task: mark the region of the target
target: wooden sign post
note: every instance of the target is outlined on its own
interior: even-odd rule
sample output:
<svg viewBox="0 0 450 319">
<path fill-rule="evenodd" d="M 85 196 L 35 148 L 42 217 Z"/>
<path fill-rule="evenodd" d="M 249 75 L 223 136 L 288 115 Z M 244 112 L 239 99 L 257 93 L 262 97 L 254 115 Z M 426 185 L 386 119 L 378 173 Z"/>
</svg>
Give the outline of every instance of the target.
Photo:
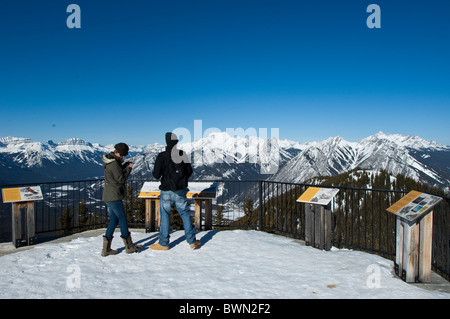
<svg viewBox="0 0 450 319">
<path fill-rule="evenodd" d="M 145 199 L 145 232 L 147 233 L 157 231 L 160 226 L 160 197 L 159 182 L 145 182 L 142 188 L 138 197 Z"/>
<path fill-rule="evenodd" d="M 202 204 L 204 201 L 205 213 L 205 218 L 204 227 L 206 231 L 212 229 L 212 199 L 216 198 L 217 183 L 191 182 L 189 184 L 189 190 L 186 196 L 189 199 L 193 199 L 195 208 L 194 222 L 196 230 L 201 230 L 202 226 Z M 160 195 L 159 182 L 145 182 L 140 192 L 139 198 L 145 198 L 145 226 L 146 232 L 153 232 L 160 228 Z"/>
<path fill-rule="evenodd" d="M 395 273 L 406 282 L 421 282 L 425 283 L 431 281 L 432 236 L 433 212 L 434 206 L 440 202 L 442 198 L 428 194 L 415 191 L 411 191 L 406 195 L 386 210 L 397 216 L 396 227 L 396 250 Z"/>
<path fill-rule="evenodd" d="M 23 246 L 36 244 L 35 226 L 34 201 L 43 199 L 41 188 L 37 185 L 32 187 L 6 188 L 2 189 L 3 203 L 12 203 L 12 243 L 17 248 Z M 22 214 L 25 214 L 25 225 L 22 224 Z M 21 226 L 25 226 L 24 230 Z"/>
<path fill-rule="evenodd" d="M 217 187 L 217 183 L 205 183 L 200 182 L 196 183 L 189 183 L 189 191 L 186 198 L 190 198 L 194 200 L 195 212 L 195 227 L 198 231 L 202 229 L 202 203 L 204 203 L 204 230 L 212 230 L 212 201 L 216 196 Z"/>
<path fill-rule="evenodd" d="M 312 246 L 319 249 L 329 251 L 332 245 L 332 233 L 331 210 L 331 199 L 340 191 L 337 189 L 313 187 L 309 187 L 297 200 L 297 202 L 305 202 L 305 244 L 308 246 Z"/>
</svg>

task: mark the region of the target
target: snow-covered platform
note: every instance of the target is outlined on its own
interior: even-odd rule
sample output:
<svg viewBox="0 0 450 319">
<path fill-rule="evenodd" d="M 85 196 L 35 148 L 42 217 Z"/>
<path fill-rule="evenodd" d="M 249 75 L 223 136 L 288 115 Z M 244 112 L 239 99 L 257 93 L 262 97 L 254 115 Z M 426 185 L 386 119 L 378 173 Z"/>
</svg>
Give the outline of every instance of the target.
<svg viewBox="0 0 450 319">
<path fill-rule="evenodd" d="M 103 229 L 78 234 L 51 242 L 16 250 L 11 244 L 0 244 L 0 298 L 190 298 L 222 299 L 233 298 L 355 298 L 421 298 L 450 299 L 450 284 L 444 280 L 435 282 L 439 276 L 433 277 L 432 283 L 428 285 L 405 283 L 394 275 L 393 262 L 378 256 L 362 252 L 334 248 L 330 251 L 318 250 L 291 239 L 262 232 L 238 230 L 230 231 L 201 231 L 197 236 L 203 243 L 203 248 L 192 251 L 185 240 L 183 231 L 176 231 L 171 234 L 171 249 L 167 251 L 153 251 L 148 246 L 157 241 L 158 233 L 144 233 L 139 230 L 132 230 L 133 241 L 145 245 L 140 253 L 126 255 L 119 233 L 115 233 L 112 248 L 121 250 L 118 255 L 105 257 L 100 256 Z"/>
</svg>

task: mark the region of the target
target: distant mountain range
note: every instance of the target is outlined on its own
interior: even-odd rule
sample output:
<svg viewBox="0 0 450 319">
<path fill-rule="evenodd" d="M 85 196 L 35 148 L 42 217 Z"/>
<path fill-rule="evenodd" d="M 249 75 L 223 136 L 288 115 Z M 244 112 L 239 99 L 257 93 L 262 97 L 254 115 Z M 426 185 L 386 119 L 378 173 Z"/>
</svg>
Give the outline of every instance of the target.
<svg viewBox="0 0 450 319">
<path fill-rule="evenodd" d="M 223 132 L 211 134 L 199 140 L 178 146 L 190 155 L 194 171 L 193 179 L 215 179 L 246 180 L 265 179 L 292 182 L 302 182 L 316 176 L 333 176 L 359 167 L 374 170 L 384 169 L 394 175 L 399 173 L 449 192 L 450 188 L 450 147 L 415 136 L 406 136 L 379 132 L 358 142 L 349 142 L 339 137 L 330 138 L 321 142 L 302 143 L 286 140 L 263 139 L 256 137 L 246 138 L 238 136 L 232 137 Z M 92 178 L 101 178 L 104 174 L 100 155 L 113 151 L 113 145 L 104 146 L 75 138 L 59 143 L 48 141 L 43 143 L 24 138 L 4 137 L 0 139 L 0 185 L 60 181 L 82 180 Z M 156 143 L 142 146 L 130 146 L 130 156 L 126 159 L 135 163 L 131 177 L 137 179 L 152 179 L 151 173 L 156 155 L 166 147 Z"/>
<path fill-rule="evenodd" d="M 450 190 L 450 147 L 422 139 L 416 136 L 406 136 L 395 134 L 385 134 L 381 132 L 357 142 L 349 142 L 339 137 L 330 138 L 321 142 L 311 143 L 279 170 L 274 176 L 270 177 L 271 180 L 288 180 L 292 182 L 302 182 L 316 176 L 333 176 L 357 168 L 376 170 L 384 169 L 393 175 L 401 174 L 446 191 Z"/>
</svg>

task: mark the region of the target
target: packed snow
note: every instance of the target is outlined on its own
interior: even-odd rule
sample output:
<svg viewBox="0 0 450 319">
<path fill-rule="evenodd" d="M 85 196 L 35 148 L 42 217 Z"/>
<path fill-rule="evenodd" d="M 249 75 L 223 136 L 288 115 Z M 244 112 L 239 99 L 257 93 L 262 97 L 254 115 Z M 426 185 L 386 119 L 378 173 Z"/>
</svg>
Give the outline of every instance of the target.
<svg viewBox="0 0 450 319">
<path fill-rule="evenodd" d="M 200 231 L 196 237 L 204 243 L 200 250 L 191 250 L 185 239 L 183 230 L 171 232 L 170 251 L 152 251 L 149 246 L 157 241 L 158 233 L 145 233 L 136 231 L 132 233 L 134 242 L 145 245 L 140 253 L 126 254 L 119 233 L 115 233 L 112 248 L 120 251 L 118 255 L 101 257 L 102 236 L 80 237 L 68 242 L 40 244 L 31 249 L 10 254 L 0 257 L 0 298 L 136 298 L 227 299 L 268 298 L 272 299 L 315 298 L 450 298 L 450 293 L 426 290 L 416 285 L 407 284 L 394 275 L 392 262 L 379 256 L 362 252 L 334 248 L 330 251 L 323 251 L 307 246 L 293 239 L 257 231 L 234 230 L 230 231 Z"/>
</svg>

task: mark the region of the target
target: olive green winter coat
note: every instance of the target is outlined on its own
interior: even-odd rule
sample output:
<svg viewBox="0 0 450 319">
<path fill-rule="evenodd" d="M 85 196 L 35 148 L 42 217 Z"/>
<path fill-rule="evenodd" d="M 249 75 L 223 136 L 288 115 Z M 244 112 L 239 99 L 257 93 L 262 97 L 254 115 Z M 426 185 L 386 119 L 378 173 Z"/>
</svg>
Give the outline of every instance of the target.
<svg viewBox="0 0 450 319">
<path fill-rule="evenodd" d="M 127 179 L 131 172 L 131 168 L 124 164 L 122 159 L 115 157 L 113 152 L 102 156 L 104 171 L 105 184 L 103 194 L 102 200 L 106 202 L 122 200 L 124 198 L 126 191 L 125 184 Z"/>
</svg>

